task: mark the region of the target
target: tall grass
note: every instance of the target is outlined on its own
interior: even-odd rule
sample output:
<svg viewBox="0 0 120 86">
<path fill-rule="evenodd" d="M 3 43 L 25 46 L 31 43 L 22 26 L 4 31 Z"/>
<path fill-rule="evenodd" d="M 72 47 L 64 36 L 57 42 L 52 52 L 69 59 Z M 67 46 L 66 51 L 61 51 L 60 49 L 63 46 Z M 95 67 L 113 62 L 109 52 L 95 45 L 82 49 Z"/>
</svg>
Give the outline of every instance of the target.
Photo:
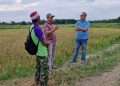
<svg viewBox="0 0 120 86">
<path fill-rule="evenodd" d="M 19 29 L 15 28 L 17 29 L 10 29 L 0 30 L 0 80 L 4 80 L 16 78 L 28 76 L 33 74 L 34 73 L 35 63 L 35 56 L 31 56 L 25 51 L 24 46 L 24 41 L 28 32 L 28 30 L 24 28 L 23 29 Z M 64 64 L 64 62 L 68 61 L 72 58 L 74 46 L 75 40 L 75 33 L 74 29 L 71 25 L 69 26 L 61 26 L 59 30 L 56 32 L 57 36 L 57 45 L 55 55 L 55 61 L 54 61 L 56 65 L 60 66 L 60 65 Z M 91 53 L 103 48 L 111 44 L 115 41 L 119 40 L 120 38 L 120 29 L 115 28 L 117 29 L 111 28 L 112 29 L 104 28 L 98 28 L 100 29 L 94 28 L 90 28 L 89 33 L 89 39 L 87 49 L 87 53 Z M 4 29 L 4 26 L 3 27 Z"/>
<path fill-rule="evenodd" d="M 120 28 L 120 24 L 118 23 L 91 23 L 91 27 L 94 28 Z"/>
</svg>

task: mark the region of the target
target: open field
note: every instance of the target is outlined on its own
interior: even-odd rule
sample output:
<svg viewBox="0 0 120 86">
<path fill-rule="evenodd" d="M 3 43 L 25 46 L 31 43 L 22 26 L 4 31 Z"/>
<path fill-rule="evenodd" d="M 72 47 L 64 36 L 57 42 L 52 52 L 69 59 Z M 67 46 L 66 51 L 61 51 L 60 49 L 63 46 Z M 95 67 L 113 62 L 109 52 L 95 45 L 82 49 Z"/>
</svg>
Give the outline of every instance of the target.
<svg viewBox="0 0 120 86">
<path fill-rule="evenodd" d="M 28 30 L 25 28 L 29 26 L 27 26 L 19 27 L 23 29 L 19 29 L 18 27 L 14 27 L 14 29 L 10 29 L 0 30 L 0 80 L 5 80 L 15 78 L 23 77 L 31 75 L 34 73 L 35 63 L 35 58 L 36 57 L 28 55 L 24 49 L 24 41 L 26 37 Z M 74 43 L 75 39 L 75 34 L 74 27 L 70 25 L 67 26 L 63 25 L 65 26 L 61 26 L 61 28 L 57 31 L 57 35 L 58 41 L 55 56 L 55 64 L 59 66 L 65 62 L 70 60 L 73 54 Z M 118 28 L 90 28 L 89 33 L 89 39 L 87 49 L 87 53 L 93 53 L 99 50 L 101 50 L 106 47 L 119 40 L 120 40 L 120 29 Z M 5 28 L 3 26 L 1 27 Z"/>
<path fill-rule="evenodd" d="M 91 26 L 93 28 L 120 28 L 120 23 L 92 23 Z"/>
<path fill-rule="evenodd" d="M 118 23 L 91 23 L 91 26 L 89 27 L 94 28 L 120 28 L 120 24 Z M 29 25 L 22 25 L 16 24 L 18 25 L 0 25 L 0 30 L 3 29 L 24 29 L 22 28 L 26 29 L 29 28 Z M 74 24 L 65 24 L 67 25 L 63 24 L 59 26 L 64 27 L 69 26 L 70 28 L 74 28 Z M 41 26 L 43 26 L 42 24 Z M 68 29 L 69 29 L 69 28 L 68 27 Z"/>
</svg>

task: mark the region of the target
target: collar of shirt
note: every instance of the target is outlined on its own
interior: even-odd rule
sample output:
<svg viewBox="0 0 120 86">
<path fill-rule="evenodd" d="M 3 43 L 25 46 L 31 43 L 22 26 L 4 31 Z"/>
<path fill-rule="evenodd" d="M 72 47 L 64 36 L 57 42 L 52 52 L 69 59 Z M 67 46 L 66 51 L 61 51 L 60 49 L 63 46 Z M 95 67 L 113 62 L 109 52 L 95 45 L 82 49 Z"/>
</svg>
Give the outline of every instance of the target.
<svg viewBox="0 0 120 86">
<path fill-rule="evenodd" d="M 53 23 L 54 22 L 50 22 L 46 21 L 46 23 L 52 25 Z"/>
<path fill-rule="evenodd" d="M 35 29 L 36 28 L 40 28 L 39 24 L 35 23 L 33 23 Z"/>
<path fill-rule="evenodd" d="M 86 20 L 82 21 L 83 20 L 79 20 L 77 21 L 86 22 Z"/>
<path fill-rule="evenodd" d="M 34 26 L 38 26 L 38 24 L 37 23 L 33 23 Z"/>
</svg>

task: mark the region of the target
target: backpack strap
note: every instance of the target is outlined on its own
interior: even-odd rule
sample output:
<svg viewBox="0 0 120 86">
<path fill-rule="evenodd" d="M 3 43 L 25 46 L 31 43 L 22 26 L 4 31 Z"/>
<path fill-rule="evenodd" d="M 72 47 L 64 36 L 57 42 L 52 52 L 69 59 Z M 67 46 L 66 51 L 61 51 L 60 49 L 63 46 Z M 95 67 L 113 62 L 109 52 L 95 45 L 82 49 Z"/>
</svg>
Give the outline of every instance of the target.
<svg viewBox="0 0 120 86">
<path fill-rule="evenodd" d="M 34 29 L 34 27 L 33 24 L 29 30 L 30 36 L 31 34 Z M 39 38 L 38 40 L 37 47 L 39 44 Z"/>
<path fill-rule="evenodd" d="M 29 30 L 29 33 L 31 33 L 34 28 L 34 26 L 32 25 Z"/>
</svg>

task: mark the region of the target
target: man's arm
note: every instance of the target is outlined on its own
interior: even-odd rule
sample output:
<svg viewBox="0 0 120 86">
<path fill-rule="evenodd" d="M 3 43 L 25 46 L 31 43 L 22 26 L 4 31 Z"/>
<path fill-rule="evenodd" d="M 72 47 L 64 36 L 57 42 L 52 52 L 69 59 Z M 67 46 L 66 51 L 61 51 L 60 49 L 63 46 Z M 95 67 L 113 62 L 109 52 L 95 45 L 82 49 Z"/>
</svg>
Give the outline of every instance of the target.
<svg viewBox="0 0 120 86">
<path fill-rule="evenodd" d="M 88 29 L 89 28 L 84 28 L 76 27 L 75 30 L 78 31 L 87 31 Z"/>
<path fill-rule="evenodd" d="M 45 33 L 45 35 L 49 35 L 57 30 L 55 28 L 49 31 L 44 31 Z"/>
<path fill-rule="evenodd" d="M 76 22 L 75 26 L 75 30 L 78 31 L 87 31 L 89 29 L 87 28 L 83 28 L 79 27 L 79 22 L 80 21 Z"/>
<path fill-rule="evenodd" d="M 54 32 L 58 29 L 58 25 L 57 27 L 56 24 L 52 30 L 48 30 L 44 31 L 45 33 L 45 35 L 49 35 Z M 48 28 L 47 26 L 46 28 Z"/>
<path fill-rule="evenodd" d="M 48 46 L 49 45 L 49 41 L 48 43 L 44 38 L 43 33 L 41 29 L 41 28 L 36 27 L 34 30 L 36 35 L 43 45 Z"/>
<path fill-rule="evenodd" d="M 48 47 L 50 44 L 50 43 L 45 40 L 40 41 L 42 42 L 42 44 Z"/>
<path fill-rule="evenodd" d="M 89 22 L 87 22 L 84 27 L 79 27 L 76 23 L 76 27 L 75 30 L 78 31 L 84 31 L 84 32 L 88 30 L 89 26 Z"/>
</svg>

